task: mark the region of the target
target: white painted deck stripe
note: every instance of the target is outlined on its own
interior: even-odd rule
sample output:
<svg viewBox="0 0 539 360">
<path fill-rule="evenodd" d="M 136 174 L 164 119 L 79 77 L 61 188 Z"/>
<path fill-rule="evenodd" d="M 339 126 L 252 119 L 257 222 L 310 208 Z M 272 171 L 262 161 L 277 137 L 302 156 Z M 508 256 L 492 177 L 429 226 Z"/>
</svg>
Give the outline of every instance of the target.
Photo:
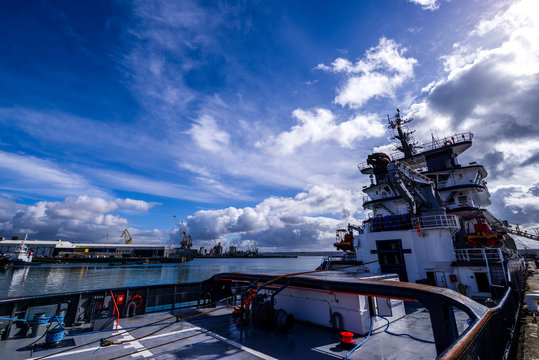
<svg viewBox="0 0 539 360">
<path fill-rule="evenodd" d="M 200 330 L 202 328 L 198 327 L 191 327 L 193 328 L 189 328 L 181 330 L 171 332 L 167 333 L 159 334 L 147 337 L 141 340 L 141 341 L 153 339 L 163 337 L 181 333 L 185 332 L 190 331 Z"/>
<path fill-rule="evenodd" d="M 97 347 L 86 348 L 70 351 L 54 355 L 47 356 L 47 358 L 52 358 L 61 357 L 69 355 L 72 355 L 85 352 L 94 351 L 100 348 L 101 347 L 95 346 Z M 162 334 L 155 335 L 139 340 L 141 341 L 162 337 L 168 336 L 189 331 L 190 331 L 200 330 L 202 328 L 196 327 L 191 327 L 193 328 L 189 328 Z M 44 355 L 40 355 L 39 357 L 29 358 L 26 360 L 34 360 L 39 358 Z M 105 349 L 107 348 L 102 348 Z"/>
<path fill-rule="evenodd" d="M 122 344 L 124 348 L 133 348 L 137 350 L 139 350 L 144 349 L 144 351 L 137 352 L 133 354 L 129 355 L 132 357 L 142 356 L 146 358 L 148 357 L 152 357 L 154 354 L 148 350 L 146 350 L 144 346 L 137 340 L 127 331 L 128 332 L 121 333 L 121 337 L 117 339 L 119 340 L 117 341 L 129 341 L 123 344 Z M 121 326 L 117 326 L 116 329 L 120 331 L 120 333 L 123 328 Z M 117 335 L 115 334 L 113 333 L 113 335 Z"/>
<path fill-rule="evenodd" d="M 247 352 L 260 358 L 267 360 L 279 360 L 270 356 L 255 350 L 229 339 L 208 330 L 202 329 L 198 330 L 202 332 L 205 334 L 215 338 L 228 344 Z"/>
</svg>

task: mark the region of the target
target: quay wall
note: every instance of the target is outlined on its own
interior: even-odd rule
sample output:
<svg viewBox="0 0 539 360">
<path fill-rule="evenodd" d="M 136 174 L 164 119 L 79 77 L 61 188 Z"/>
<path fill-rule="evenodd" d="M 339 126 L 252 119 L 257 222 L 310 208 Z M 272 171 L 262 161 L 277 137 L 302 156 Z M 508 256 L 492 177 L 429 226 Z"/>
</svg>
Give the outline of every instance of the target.
<svg viewBox="0 0 539 360">
<path fill-rule="evenodd" d="M 535 360 L 539 359 L 539 324 L 537 323 L 539 316 L 539 314 L 534 315 L 532 311 L 528 307 L 526 303 L 526 294 L 539 294 L 539 260 L 535 260 L 529 259 L 527 265 L 528 275 L 526 281 L 525 295 L 523 301 L 523 309 L 520 321 L 520 328 L 519 341 L 516 359 L 521 360 Z"/>
</svg>

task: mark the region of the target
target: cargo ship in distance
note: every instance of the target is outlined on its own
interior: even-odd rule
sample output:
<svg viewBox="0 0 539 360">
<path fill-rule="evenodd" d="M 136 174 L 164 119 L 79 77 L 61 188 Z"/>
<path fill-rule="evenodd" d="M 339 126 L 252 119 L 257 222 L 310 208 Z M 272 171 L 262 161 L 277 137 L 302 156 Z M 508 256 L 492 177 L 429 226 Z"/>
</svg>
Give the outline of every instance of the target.
<svg viewBox="0 0 539 360">
<path fill-rule="evenodd" d="M 358 168 L 372 180 L 364 189 L 363 205 L 371 214 L 360 224 L 349 224 L 346 229 L 338 229 L 335 245 L 343 254 L 325 258 L 318 269 L 296 273 L 219 273 L 202 282 L 144 286 L 0 299 L 0 354 L 1 358 L 67 359 L 75 355 L 81 359 L 92 359 L 99 350 L 99 357 L 113 359 L 137 357 L 164 359 L 235 358 L 290 359 L 300 358 L 319 359 L 508 359 L 514 354 L 524 279 L 524 262 L 519 258 L 507 223 L 498 220 L 486 208 L 490 203 L 484 167 L 478 164 L 460 165 L 457 158 L 472 145 L 473 134 L 458 134 L 417 146 L 407 125 L 412 120 L 403 118 L 398 111 L 388 122 L 389 130 L 399 143 L 396 154 L 373 153 Z"/>
</svg>

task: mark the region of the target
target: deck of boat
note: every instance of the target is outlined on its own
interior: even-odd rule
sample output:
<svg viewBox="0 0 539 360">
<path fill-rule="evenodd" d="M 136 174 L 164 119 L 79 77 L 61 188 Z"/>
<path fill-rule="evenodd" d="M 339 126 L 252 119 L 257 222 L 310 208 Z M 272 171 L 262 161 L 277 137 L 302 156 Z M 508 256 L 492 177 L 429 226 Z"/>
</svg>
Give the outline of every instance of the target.
<svg viewBox="0 0 539 360">
<path fill-rule="evenodd" d="M 51 358 L 103 359 L 131 358 L 166 359 L 249 359 L 253 358 L 272 359 L 290 359 L 295 358 L 318 359 L 342 358 L 349 352 L 339 346 L 340 335 L 331 329 L 297 321 L 292 329 L 286 334 L 270 332 L 236 324 L 229 308 L 224 308 L 188 321 L 169 323 L 176 320 L 168 313 L 160 313 L 121 319 L 117 330 L 113 331 L 64 336 L 64 343 L 71 345 L 48 349 L 41 346 L 45 339 L 14 339 L 0 342 L 0 354 L 10 354 L 10 360 Z M 373 332 L 367 342 L 351 355 L 350 359 L 400 359 L 404 358 L 425 359 L 436 358 L 435 345 L 414 340 L 407 336 L 396 336 L 385 333 L 383 328 Z M 392 323 L 389 330 L 395 333 L 407 333 L 419 338 L 433 341 L 428 311 L 414 303 L 406 304 L 407 316 Z M 107 337 L 111 340 L 126 340 L 122 344 L 100 347 L 100 339 Z M 121 330 L 147 324 L 156 322 L 164 324 L 135 329 Z M 356 344 L 360 343 L 365 337 L 356 337 Z M 77 329 L 67 329 L 66 333 L 74 333 Z M 460 321 L 460 326 L 465 327 L 465 321 Z M 154 333 L 138 340 L 136 339 L 151 333 Z"/>
</svg>

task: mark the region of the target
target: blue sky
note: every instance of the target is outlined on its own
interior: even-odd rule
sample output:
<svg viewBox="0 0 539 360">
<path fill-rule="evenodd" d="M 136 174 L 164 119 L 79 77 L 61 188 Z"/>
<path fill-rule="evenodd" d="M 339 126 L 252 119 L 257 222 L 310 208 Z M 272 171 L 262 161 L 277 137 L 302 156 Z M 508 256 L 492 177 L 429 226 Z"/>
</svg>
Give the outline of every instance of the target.
<svg viewBox="0 0 539 360">
<path fill-rule="evenodd" d="M 539 156 L 537 96 L 539 92 L 538 23 L 531 15 L 537 8 L 533 1 L 393 1 L 250 1 L 56 2 L 39 1 L 0 4 L 0 231 L 6 238 L 28 231 L 33 238 L 90 241 L 119 240 L 123 228 L 129 228 L 137 242 L 171 242 L 177 235 L 172 214 L 180 218 L 198 246 L 212 244 L 214 239 L 242 246 L 255 242 L 261 249 L 330 249 L 336 226 L 363 219 L 361 187 L 368 182 L 355 168 L 374 149 L 391 151 L 383 118 L 397 107 L 415 118 L 416 138 L 424 143 L 435 136 L 470 130 L 476 134 L 476 143 L 467 156 L 486 165 L 493 202 L 492 211 L 501 218 L 533 228 L 539 223 Z"/>
</svg>

